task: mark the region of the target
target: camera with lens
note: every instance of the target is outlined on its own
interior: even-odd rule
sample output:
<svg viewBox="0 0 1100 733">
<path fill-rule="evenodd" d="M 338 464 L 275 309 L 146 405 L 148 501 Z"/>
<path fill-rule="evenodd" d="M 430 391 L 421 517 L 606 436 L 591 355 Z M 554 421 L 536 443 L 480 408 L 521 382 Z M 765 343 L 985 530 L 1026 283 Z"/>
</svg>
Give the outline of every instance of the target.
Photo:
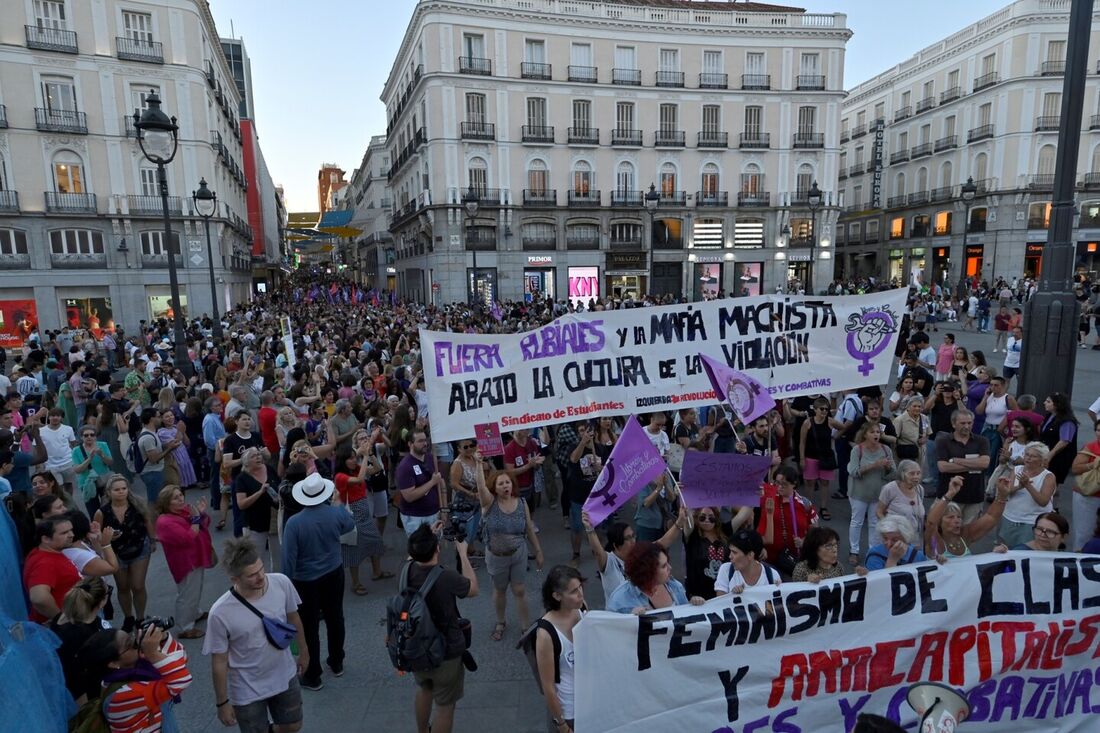
<svg viewBox="0 0 1100 733">
<path fill-rule="evenodd" d="M 167 631 L 174 626 L 174 618 L 170 616 L 169 617 L 147 616 L 136 626 L 141 635 L 155 628 L 159 628 L 163 631 Z"/>
<path fill-rule="evenodd" d="M 442 534 L 443 539 L 452 542 L 464 542 L 466 539 L 465 524 L 453 522 L 444 528 Z"/>
</svg>

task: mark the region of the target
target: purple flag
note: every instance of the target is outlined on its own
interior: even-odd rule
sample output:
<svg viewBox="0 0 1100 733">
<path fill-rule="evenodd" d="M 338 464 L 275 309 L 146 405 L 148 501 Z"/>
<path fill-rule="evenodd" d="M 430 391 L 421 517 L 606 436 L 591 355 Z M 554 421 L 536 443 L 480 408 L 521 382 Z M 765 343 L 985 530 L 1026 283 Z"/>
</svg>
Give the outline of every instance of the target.
<svg viewBox="0 0 1100 733">
<path fill-rule="evenodd" d="M 494 301 L 492 307 L 490 311 L 491 316 L 498 322 L 502 321 L 502 310 L 500 305 L 498 301 Z"/>
<path fill-rule="evenodd" d="M 703 354 L 699 354 L 703 366 L 718 399 L 727 402 L 739 420 L 746 425 L 775 407 L 775 402 L 765 386 L 755 379 Z"/>
<path fill-rule="evenodd" d="M 582 509 L 588 513 L 593 526 L 600 523 L 650 483 L 665 473 L 668 467 L 656 448 L 647 437 L 644 430 L 635 418 L 631 416 L 598 477 Z"/>
<path fill-rule="evenodd" d="M 686 451 L 680 475 L 681 493 L 685 505 L 693 509 L 710 506 L 758 506 L 761 486 L 771 465 L 771 457 L 734 453 L 713 453 L 697 451 Z"/>
</svg>

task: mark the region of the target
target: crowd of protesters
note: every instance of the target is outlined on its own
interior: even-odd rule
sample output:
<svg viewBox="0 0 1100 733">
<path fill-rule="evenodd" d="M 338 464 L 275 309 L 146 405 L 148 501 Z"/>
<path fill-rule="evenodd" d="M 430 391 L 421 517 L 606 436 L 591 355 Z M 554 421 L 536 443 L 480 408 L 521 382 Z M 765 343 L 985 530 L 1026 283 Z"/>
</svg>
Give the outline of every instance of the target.
<svg viewBox="0 0 1100 733">
<path fill-rule="evenodd" d="M 1091 409 L 1095 433 L 1081 436 L 1067 394 L 1021 395 L 1012 389 L 1025 333 L 1019 305 L 1032 283 L 973 283 L 960 298 L 937 287 L 915 292 L 909 302 L 891 385 L 792 398 L 747 426 L 721 405 L 639 415 L 645 434 L 673 469 L 598 527 L 581 510 L 628 417 L 606 417 L 512 432 L 500 457 L 484 458 L 472 437 L 452 443 L 433 441 L 417 329 L 496 333 L 528 330 L 575 308 L 551 301 L 438 307 L 408 304 L 319 271 L 300 271 L 281 286 L 226 314 L 219 325 L 204 317 L 186 321 L 188 364 L 175 359 L 172 324 L 163 320 L 96 338 L 76 329 L 31 334 L 22 350 L 12 354 L 0 424 L 0 492 L 19 536 L 31 618 L 56 630 L 66 684 L 76 702 L 104 710 L 112 731 L 161 730 L 174 700 L 191 682 L 184 642 L 198 639 L 211 662 L 218 718 L 245 731 L 297 731 L 303 726 L 302 687 L 315 692 L 344 671 L 344 594 L 392 593 L 396 581 L 417 588 L 432 578 L 426 603 L 447 643 L 444 663 L 416 676 L 418 729 L 447 732 L 462 692 L 470 630 L 456 603 L 478 593 L 478 574 L 491 581 L 495 623 L 486 635 L 496 643 L 508 635 L 509 596 L 519 636 L 529 628 L 528 586 L 545 562 L 539 529 L 560 521 L 568 533 L 570 561 L 549 569 L 533 590 L 547 611 L 529 633 L 551 732 L 572 731 L 573 629 L 586 608 L 583 567 L 598 574 L 606 609 L 633 614 L 791 581 L 816 581 L 933 559 L 942 563 L 971 554 L 984 537 L 993 549 L 1096 551 L 1100 479 L 1100 399 Z M 677 473 L 686 451 L 740 452 L 770 457 L 772 467 L 754 506 L 683 507 Z M 176 590 L 173 632 L 148 614 L 147 575 L 156 552 L 162 552 Z M 967 331 L 989 331 L 993 312 L 1003 363 L 963 344 Z M 643 307 L 663 299 L 591 302 L 579 310 Z M 833 284 L 832 293 L 861 292 L 889 285 L 865 280 Z M 208 611 L 200 608 L 204 583 L 227 589 Z M 827 526 L 841 501 L 851 507 L 848 529 Z M 1059 490 L 1074 492 L 1069 520 L 1054 509 Z M 440 574 L 432 569 L 456 556 L 440 550 L 449 539 L 457 549 L 457 566 Z M 284 315 L 295 325 L 287 341 L 279 325 Z"/>
</svg>

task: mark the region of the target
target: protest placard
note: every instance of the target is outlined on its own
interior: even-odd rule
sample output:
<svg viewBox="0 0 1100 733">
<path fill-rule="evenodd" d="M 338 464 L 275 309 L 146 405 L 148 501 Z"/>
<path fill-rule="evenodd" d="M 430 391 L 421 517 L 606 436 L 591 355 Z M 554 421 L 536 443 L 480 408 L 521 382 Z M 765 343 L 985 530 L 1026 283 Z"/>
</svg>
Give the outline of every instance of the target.
<svg viewBox="0 0 1100 733">
<path fill-rule="evenodd" d="M 567 314 L 536 330 L 507 334 L 450 333 L 421 329 L 420 336 L 433 440 L 454 440 L 470 436 L 475 424 L 495 422 L 505 431 L 597 417 L 701 406 L 718 401 L 701 361 L 701 353 L 765 385 L 769 395 L 778 399 L 886 383 L 908 290 L 900 289 L 858 296 L 817 296 L 773 295 L 621 310 Z"/>
<path fill-rule="evenodd" d="M 597 525 L 636 494 L 649 483 L 655 480 L 668 470 L 665 462 L 636 419 L 630 417 L 615 444 L 607 461 L 604 465 L 583 508 L 588 514 L 593 525 Z"/>
<path fill-rule="evenodd" d="M 944 565 L 929 562 L 824 581 L 745 589 L 744 594 L 721 596 L 698 607 L 688 605 L 653 611 L 642 616 L 590 611 L 574 630 L 576 733 L 631 733 L 640 729 L 700 733 L 848 733 L 861 712 L 885 715 L 912 730 L 917 715 L 905 702 L 910 685 L 939 681 L 966 696 L 972 709 L 959 730 L 968 733 L 1026 732 L 1079 733 L 1097 730 L 1100 690 L 1100 557 L 1065 553 L 1013 552 L 953 558 Z"/>
<path fill-rule="evenodd" d="M 758 506 L 762 483 L 771 465 L 771 456 L 731 453 L 713 453 L 698 451 L 686 451 L 680 475 L 681 495 L 686 506 L 692 509 L 711 506 Z"/>
<path fill-rule="evenodd" d="M 487 457 L 502 456 L 504 452 L 500 428 L 496 423 L 488 423 L 484 424 L 479 424 L 474 426 L 475 434 L 477 442 L 477 449 L 483 457 Z"/>
</svg>

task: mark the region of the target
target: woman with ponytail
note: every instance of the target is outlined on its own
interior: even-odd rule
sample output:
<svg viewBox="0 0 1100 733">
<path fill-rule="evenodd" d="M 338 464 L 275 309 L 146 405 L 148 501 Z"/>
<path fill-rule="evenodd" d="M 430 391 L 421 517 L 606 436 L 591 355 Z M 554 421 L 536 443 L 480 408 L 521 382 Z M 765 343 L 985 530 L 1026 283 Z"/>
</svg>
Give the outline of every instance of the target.
<svg viewBox="0 0 1100 733">
<path fill-rule="evenodd" d="M 67 688 L 79 706 L 88 697 L 95 698 L 99 693 L 99 679 L 90 679 L 84 672 L 83 664 L 79 661 L 78 653 L 85 643 L 97 632 L 109 627 L 99 615 L 110 600 L 112 588 L 100 577 L 86 577 L 71 588 L 64 598 L 61 613 L 49 622 L 49 627 L 62 641 L 57 651 L 62 667 Z"/>
</svg>

